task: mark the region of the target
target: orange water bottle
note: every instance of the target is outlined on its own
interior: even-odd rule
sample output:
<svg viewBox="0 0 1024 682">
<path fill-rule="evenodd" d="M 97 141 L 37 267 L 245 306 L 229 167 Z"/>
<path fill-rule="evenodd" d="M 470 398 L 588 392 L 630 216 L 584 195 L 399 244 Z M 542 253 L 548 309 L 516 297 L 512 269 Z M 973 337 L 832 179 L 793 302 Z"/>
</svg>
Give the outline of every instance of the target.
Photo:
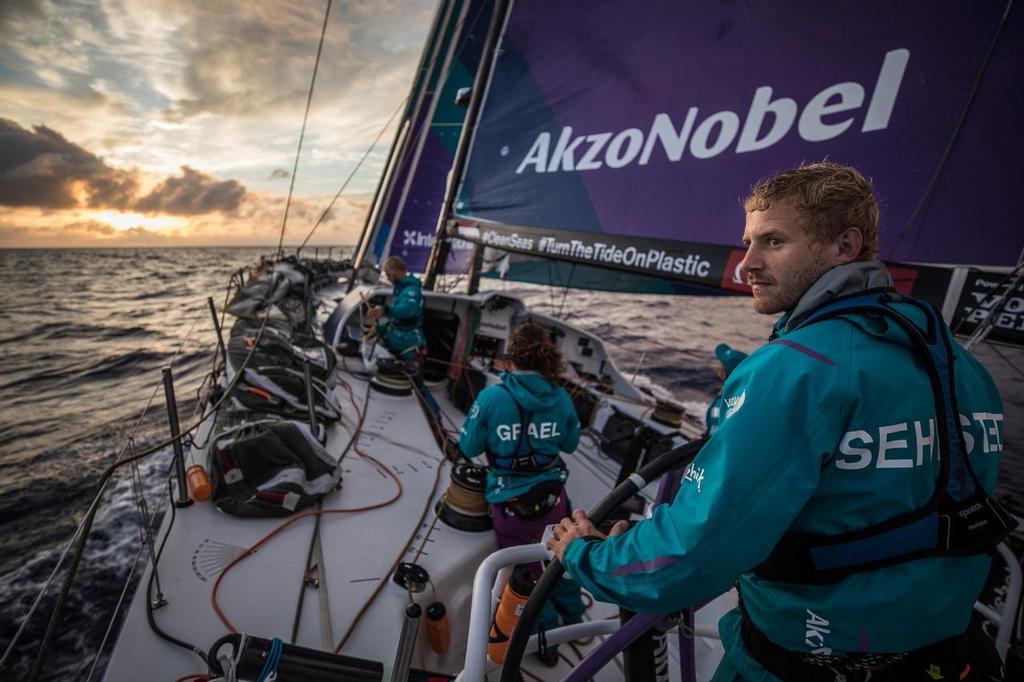
<svg viewBox="0 0 1024 682">
<path fill-rule="evenodd" d="M 514 569 L 503 591 L 501 599 L 497 607 L 489 638 L 488 655 L 491 660 L 497 663 L 504 663 L 510 637 L 523 611 L 535 583 L 528 568 L 523 565 L 518 565 Z"/>
<path fill-rule="evenodd" d="M 437 601 L 428 606 L 426 611 L 427 619 L 426 623 L 429 643 L 431 648 L 436 654 L 443 655 L 448 651 L 450 644 L 449 626 L 445 607 L 441 602 Z"/>
<path fill-rule="evenodd" d="M 209 500 L 211 496 L 212 490 L 210 479 L 203 466 L 199 464 L 194 464 L 188 468 L 186 475 L 189 491 L 193 499 L 198 502 Z"/>
</svg>

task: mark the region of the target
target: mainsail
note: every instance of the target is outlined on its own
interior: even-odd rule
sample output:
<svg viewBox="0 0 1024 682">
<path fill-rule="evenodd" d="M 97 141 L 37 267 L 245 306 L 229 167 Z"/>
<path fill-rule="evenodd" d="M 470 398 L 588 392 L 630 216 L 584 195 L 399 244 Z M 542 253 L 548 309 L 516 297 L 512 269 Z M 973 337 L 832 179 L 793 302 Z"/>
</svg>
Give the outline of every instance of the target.
<svg viewBox="0 0 1024 682">
<path fill-rule="evenodd" d="M 819 3 L 810 1 L 705 5 L 661 0 L 629 5 L 609 0 L 589 2 L 585 12 L 571 4 L 516 0 L 509 10 L 454 211 L 455 233 L 464 240 L 508 251 L 732 291 L 747 290 L 737 274 L 743 218 L 739 202 L 753 182 L 780 169 L 825 158 L 855 165 L 871 178 L 882 201 L 882 256 L 890 263 L 900 289 L 933 300 L 952 318 L 967 271 L 941 266 L 1010 267 L 1017 264 L 1024 247 L 1024 233 L 1013 217 L 1011 187 L 1024 147 L 1018 124 L 1024 117 L 1024 62 L 1024 20 L 1005 3 Z M 1024 338 L 1024 314 L 1017 331 Z"/>
</svg>

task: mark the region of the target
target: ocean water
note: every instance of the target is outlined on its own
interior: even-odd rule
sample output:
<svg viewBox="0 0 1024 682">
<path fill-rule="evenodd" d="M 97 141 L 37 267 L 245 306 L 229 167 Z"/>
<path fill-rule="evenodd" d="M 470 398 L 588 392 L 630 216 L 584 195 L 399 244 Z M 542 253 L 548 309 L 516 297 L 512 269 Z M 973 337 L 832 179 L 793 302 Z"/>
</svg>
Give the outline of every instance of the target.
<svg viewBox="0 0 1024 682">
<path fill-rule="evenodd" d="M 181 424 L 189 425 L 196 405 L 195 391 L 208 370 L 215 339 L 205 298 L 211 295 L 220 311 L 231 273 L 257 260 L 267 249 L 0 250 L 0 271 L 6 295 L 0 304 L 0 650 L 4 650 L 97 490 L 98 477 L 122 452 L 133 429 L 135 449 L 152 445 L 168 434 L 160 377 L 162 367 L 172 362 Z M 753 313 L 748 298 L 671 297 L 561 290 L 485 280 L 483 286 L 520 296 L 538 312 L 556 315 L 597 334 L 625 375 L 661 385 L 698 412 L 718 391 L 712 348 L 724 341 L 748 353 L 765 341 L 773 319 Z M 116 476 L 108 488 L 42 679 L 85 681 L 139 547 L 139 519 L 134 496 L 142 489 L 156 514 L 171 455 L 165 450 L 140 465 L 136 485 L 126 472 Z M 975 353 L 992 370 L 1006 402 L 1006 447 L 999 489 L 1024 497 L 1024 421 L 1024 351 L 983 346 Z M 26 632 L 9 669 L 10 680 L 25 677 L 59 584 L 52 587 Z"/>
</svg>

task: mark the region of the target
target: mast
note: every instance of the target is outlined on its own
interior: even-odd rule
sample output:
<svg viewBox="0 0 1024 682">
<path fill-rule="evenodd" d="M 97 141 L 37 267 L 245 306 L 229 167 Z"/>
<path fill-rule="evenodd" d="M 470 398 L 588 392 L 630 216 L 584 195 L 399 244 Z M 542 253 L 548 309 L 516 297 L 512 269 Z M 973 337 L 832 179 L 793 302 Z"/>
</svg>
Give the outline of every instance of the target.
<svg viewBox="0 0 1024 682">
<path fill-rule="evenodd" d="M 393 182 L 399 176 L 397 172 L 405 158 L 409 139 L 409 134 L 423 105 L 425 96 L 441 45 L 443 29 L 449 25 L 452 11 L 458 0 L 441 0 L 435 13 L 427 43 L 422 54 L 417 70 L 417 74 L 410 91 L 410 100 L 406 108 L 403 124 L 399 129 L 393 142 L 384 171 L 378 184 L 353 258 L 353 276 L 350 280 L 350 287 L 355 283 L 355 274 L 362 265 L 372 244 L 374 236 L 380 228 L 381 221 L 394 188 Z"/>
<path fill-rule="evenodd" d="M 473 86 L 471 97 L 452 168 L 449 174 L 442 209 L 439 214 L 434 240 L 425 272 L 424 286 L 429 289 L 434 288 L 438 274 L 444 269 L 450 245 L 446 237 L 446 225 L 456 198 L 465 166 L 473 131 L 476 125 L 484 96 L 492 73 L 497 50 L 510 5 L 510 0 L 497 0 L 488 31 L 488 35 L 480 65 L 487 67 L 479 70 Z"/>
</svg>

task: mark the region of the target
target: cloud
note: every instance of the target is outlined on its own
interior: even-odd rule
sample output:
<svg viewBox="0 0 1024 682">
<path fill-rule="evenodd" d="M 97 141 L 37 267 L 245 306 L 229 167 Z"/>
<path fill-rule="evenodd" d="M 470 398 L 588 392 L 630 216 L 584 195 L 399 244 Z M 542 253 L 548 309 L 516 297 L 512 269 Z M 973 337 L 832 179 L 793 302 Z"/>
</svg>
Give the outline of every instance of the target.
<svg viewBox="0 0 1024 682">
<path fill-rule="evenodd" d="M 86 220 L 69 223 L 60 227 L 59 232 L 65 235 L 72 235 L 76 236 L 85 235 L 95 235 L 108 237 L 116 234 L 119 232 L 110 224 L 94 220 Z"/>
<path fill-rule="evenodd" d="M 0 204 L 11 206 L 35 206 L 54 209 L 75 207 L 82 205 L 94 208 L 127 209 L 138 192 L 139 182 L 136 173 L 111 167 L 98 157 L 80 146 L 70 142 L 59 133 L 43 125 L 35 126 L 29 131 L 10 120 L 0 118 Z"/>
<path fill-rule="evenodd" d="M 215 212 L 235 213 L 246 193 L 246 187 L 237 180 L 221 180 L 185 165 L 181 167 L 182 176 L 166 177 L 145 195 L 141 191 L 143 177 L 139 171 L 114 168 L 99 157 L 80 146 L 69 141 L 57 131 L 41 125 L 28 130 L 9 120 L 0 118 L 0 204 L 15 207 L 35 207 L 47 209 L 92 208 L 126 211 L 133 210 L 149 214 L 197 215 Z"/>
<path fill-rule="evenodd" d="M 167 120 L 180 121 L 204 114 L 218 114 L 241 118 L 265 117 L 285 112 L 291 119 L 303 110 L 324 18 L 324 3 L 282 3 L 277 0 L 255 0 L 238 4 L 228 13 L 222 4 L 199 0 L 182 0 L 175 4 L 172 21 L 178 26 L 177 38 L 181 68 L 176 99 L 163 111 Z M 408 2 L 352 0 L 334 1 L 326 32 L 313 108 L 323 112 L 323 107 L 348 95 L 364 97 L 380 83 L 398 73 L 403 89 L 409 87 L 411 62 L 419 55 L 430 9 L 429 5 L 410 7 Z"/>
<path fill-rule="evenodd" d="M 326 2 L 282 3 L 277 0 L 0 0 L 0 175 L 0 242 L 11 244 L 112 244 L 135 225 L 163 235 L 177 234 L 178 243 L 275 243 L 296 147 Z M 436 3 L 399 0 L 334 0 L 296 182 L 286 238 L 300 241 L 408 91 Z M 353 242 L 362 224 L 368 197 L 339 204 L 312 239 L 323 244 Z M 367 196 L 376 187 L 390 137 L 387 133 L 345 191 Z M 61 226 L 93 220 L 114 226 L 118 233 L 105 235 L 78 227 L 60 238 Z"/>
<path fill-rule="evenodd" d="M 170 177 L 163 181 L 147 195 L 139 199 L 133 206 L 137 210 L 146 213 L 166 213 L 180 215 L 198 215 L 218 211 L 230 213 L 235 212 L 246 193 L 244 185 L 236 180 L 219 181 L 214 177 L 195 170 L 186 165 L 181 167 L 182 177 Z"/>
</svg>

